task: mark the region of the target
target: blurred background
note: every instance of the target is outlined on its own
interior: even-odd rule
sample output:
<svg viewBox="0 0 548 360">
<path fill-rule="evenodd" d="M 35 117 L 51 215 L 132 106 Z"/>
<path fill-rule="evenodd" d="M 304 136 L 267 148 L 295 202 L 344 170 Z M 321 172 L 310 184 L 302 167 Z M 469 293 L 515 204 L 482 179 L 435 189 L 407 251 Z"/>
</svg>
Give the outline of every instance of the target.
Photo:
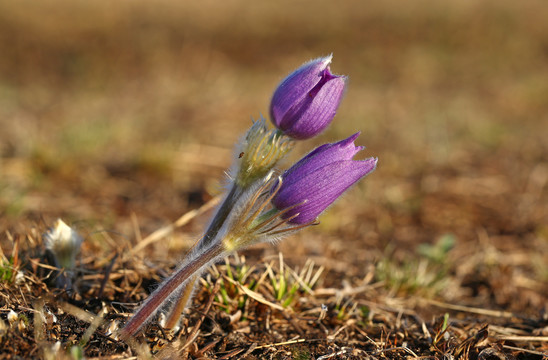
<svg viewBox="0 0 548 360">
<path fill-rule="evenodd" d="M 276 249 L 266 246 L 260 251 L 284 251 L 289 262 L 303 263 L 302 257 L 309 257 L 328 268 L 325 286 L 366 276 L 374 266 L 380 280 L 391 281 L 396 268 L 378 268 L 384 258 L 403 264 L 420 249 L 431 258 L 439 250 L 455 264 L 448 272 L 458 285 L 446 297 L 478 295 L 470 304 L 491 303 L 498 307 L 537 310 L 545 304 L 548 279 L 548 193 L 548 7 L 544 1 L 378 1 L 251 2 L 243 1 L 112 1 L 25 0 L 16 2 L 0 1 L 0 231 L 23 234 L 33 227 L 42 231 L 59 216 L 78 227 L 89 239 L 100 229 L 114 231 L 129 244 L 200 206 L 223 190 L 225 169 L 231 165 L 233 144 L 259 115 L 267 116 L 270 97 L 278 83 L 291 71 L 309 59 L 333 53 L 332 72 L 349 76 L 348 90 L 332 126 L 318 138 L 299 143 L 286 166 L 319 144 L 336 141 L 361 130 L 357 144 L 368 146 L 360 157 L 379 156 L 379 168 L 322 216 L 320 225 L 285 240 Z M 146 254 L 152 258 L 166 258 L 166 249 L 182 249 L 198 235 L 208 218 L 199 218 Z M 496 281 L 513 284 L 509 291 L 498 291 Z M 106 249 L 88 244 L 88 251 Z"/>
</svg>

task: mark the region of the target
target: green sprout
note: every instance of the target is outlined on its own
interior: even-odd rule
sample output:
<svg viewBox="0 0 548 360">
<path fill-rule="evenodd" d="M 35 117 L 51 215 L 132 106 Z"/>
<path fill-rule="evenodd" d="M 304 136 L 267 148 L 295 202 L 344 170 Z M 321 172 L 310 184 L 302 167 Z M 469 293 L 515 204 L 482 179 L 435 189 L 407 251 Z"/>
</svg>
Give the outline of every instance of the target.
<svg viewBox="0 0 548 360">
<path fill-rule="evenodd" d="M 417 250 L 419 257 L 398 263 L 393 261 L 390 255 L 392 248 L 387 249 L 388 254 L 381 260 L 377 263 L 376 274 L 379 280 L 385 282 L 386 286 L 397 291 L 403 291 L 409 293 L 421 293 L 426 295 L 439 293 L 446 285 L 449 267 L 448 254 L 453 247 L 456 240 L 454 234 L 445 234 L 434 244 L 420 244 Z"/>
<path fill-rule="evenodd" d="M 323 267 L 318 268 L 314 273 L 314 263 L 308 260 L 302 270 L 298 273 L 286 265 L 283 260 L 283 256 L 280 252 L 279 257 L 279 268 L 276 275 L 271 264 L 267 265 L 267 269 L 266 272 L 270 280 L 273 296 L 284 308 L 290 306 L 294 301 L 297 295 L 304 292 L 311 293 L 313 288 L 316 284 L 320 276 L 323 271 Z"/>
<path fill-rule="evenodd" d="M 4 259 L 0 259 L 0 280 L 4 283 L 11 283 L 14 277 L 15 272 L 14 269 L 13 259 L 9 259 L 3 258 Z"/>
</svg>

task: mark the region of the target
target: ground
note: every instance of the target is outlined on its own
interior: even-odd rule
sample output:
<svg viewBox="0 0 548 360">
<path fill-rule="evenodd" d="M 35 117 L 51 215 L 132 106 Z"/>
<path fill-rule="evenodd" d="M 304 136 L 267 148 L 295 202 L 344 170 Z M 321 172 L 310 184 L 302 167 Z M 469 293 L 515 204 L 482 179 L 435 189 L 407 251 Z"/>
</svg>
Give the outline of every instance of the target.
<svg viewBox="0 0 548 360">
<path fill-rule="evenodd" d="M 435 1 L 364 3 L 360 1 L 299 3 L 287 1 L 252 4 L 244 1 L 187 3 L 155 2 L 81 2 L 28 0 L 24 3 L 0 3 L 0 320 L 0 358 L 117 358 L 308 359 L 417 358 L 537 359 L 548 358 L 548 54 L 548 8 L 541 0 L 524 3 L 509 1 Z M 234 158 L 233 146 L 255 117 L 267 116 L 270 97 L 280 79 L 308 59 L 333 53 L 332 72 L 349 76 L 348 89 L 332 126 L 319 137 L 298 143 L 283 168 L 321 143 L 336 141 L 361 130 L 357 144 L 368 146 L 360 157 L 378 156 L 380 166 L 319 218 L 321 223 L 290 236 L 279 243 L 258 245 L 233 255 L 206 272 L 178 332 L 168 332 L 154 320 L 134 339 L 125 343 L 112 334 L 181 260 L 202 232 L 226 183 L 225 173 Z M 46 255 L 43 235 L 60 217 L 85 239 L 76 263 L 72 290 L 56 286 L 57 272 Z"/>
</svg>

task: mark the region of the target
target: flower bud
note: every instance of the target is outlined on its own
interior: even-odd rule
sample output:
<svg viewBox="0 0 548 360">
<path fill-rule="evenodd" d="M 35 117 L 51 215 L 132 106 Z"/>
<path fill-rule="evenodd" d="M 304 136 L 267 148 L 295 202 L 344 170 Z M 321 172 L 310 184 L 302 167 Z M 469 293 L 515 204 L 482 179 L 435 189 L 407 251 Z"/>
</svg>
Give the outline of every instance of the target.
<svg viewBox="0 0 548 360">
<path fill-rule="evenodd" d="M 313 221 L 347 189 L 376 168 L 377 158 L 370 158 L 360 161 L 351 160 L 363 147 L 354 145 L 354 141 L 360 134 L 356 133 L 350 137 L 337 143 L 322 145 L 314 150 L 294 165 L 282 175 L 282 184 L 272 200 L 273 205 L 280 210 L 290 208 L 282 217 L 290 219 L 289 222 L 295 224 L 304 224 Z"/>
<path fill-rule="evenodd" d="M 10 327 L 14 325 L 17 320 L 19 319 L 18 314 L 14 311 L 10 309 L 10 310 L 7 315 L 7 318 L 10 325 Z"/>
<path fill-rule="evenodd" d="M 52 256 L 53 265 L 59 268 L 63 268 L 65 270 L 56 277 L 56 286 L 62 288 L 71 289 L 76 257 L 80 250 L 83 239 L 78 233 L 60 219 L 57 219 L 54 226 L 47 232 L 43 235 L 47 250 L 46 255 Z"/>
<path fill-rule="evenodd" d="M 57 219 L 54 226 L 49 231 L 44 234 L 47 249 L 51 251 L 55 257 L 56 265 L 63 268 L 70 270 L 74 269 L 76 256 L 80 250 L 81 245 L 83 241 L 82 237 L 64 222 L 60 219 Z"/>
<path fill-rule="evenodd" d="M 322 132 L 332 121 L 339 105 L 345 88 L 346 77 L 331 74 L 329 66 L 332 56 L 311 60 L 299 68 L 282 81 L 274 93 L 270 106 L 271 119 L 275 126 L 281 130 L 288 136 L 297 139 L 305 139 L 313 137 Z"/>
</svg>

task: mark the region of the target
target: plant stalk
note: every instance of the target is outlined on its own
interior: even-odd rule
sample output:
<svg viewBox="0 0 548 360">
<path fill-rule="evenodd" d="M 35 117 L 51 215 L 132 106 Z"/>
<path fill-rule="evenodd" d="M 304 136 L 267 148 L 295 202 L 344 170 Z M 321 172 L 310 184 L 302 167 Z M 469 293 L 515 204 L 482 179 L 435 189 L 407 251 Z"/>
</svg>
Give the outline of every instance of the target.
<svg viewBox="0 0 548 360">
<path fill-rule="evenodd" d="M 177 297 L 170 311 L 166 320 L 164 328 L 167 329 L 173 329 L 178 323 L 181 317 L 183 312 L 187 306 L 187 304 L 191 297 L 193 292 L 198 275 L 193 276 L 178 290 Z"/>
<path fill-rule="evenodd" d="M 235 183 L 233 183 L 230 190 L 215 214 L 203 237 L 199 241 L 196 245 L 196 249 L 199 251 L 211 245 L 230 213 L 236 201 L 242 193 L 242 188 Z M 198 276 L 194 276 L 193 278 L 184 284 L 181 288 L 177 290 L 174 303 L 169 311 L 165 326 L 166 329 L 171 329 L 175 327 L 192 295 Z"/>
<path fill-rule="evenodd" d="M 206 250 L 198 254 L 180 268 L 170 277 L 160 285 L 160 286 L 144 303 L 131 318 L 129 322 L 121 329 L 120 333 L 121 339 L 127 339 L 131 336 L 135 335 L 145 323 L 165 302 L 172 295 L 193 275 L 216 258 L 223 254 L 224 250 L 222 243 L 214 244 Z"/>
</svg>

